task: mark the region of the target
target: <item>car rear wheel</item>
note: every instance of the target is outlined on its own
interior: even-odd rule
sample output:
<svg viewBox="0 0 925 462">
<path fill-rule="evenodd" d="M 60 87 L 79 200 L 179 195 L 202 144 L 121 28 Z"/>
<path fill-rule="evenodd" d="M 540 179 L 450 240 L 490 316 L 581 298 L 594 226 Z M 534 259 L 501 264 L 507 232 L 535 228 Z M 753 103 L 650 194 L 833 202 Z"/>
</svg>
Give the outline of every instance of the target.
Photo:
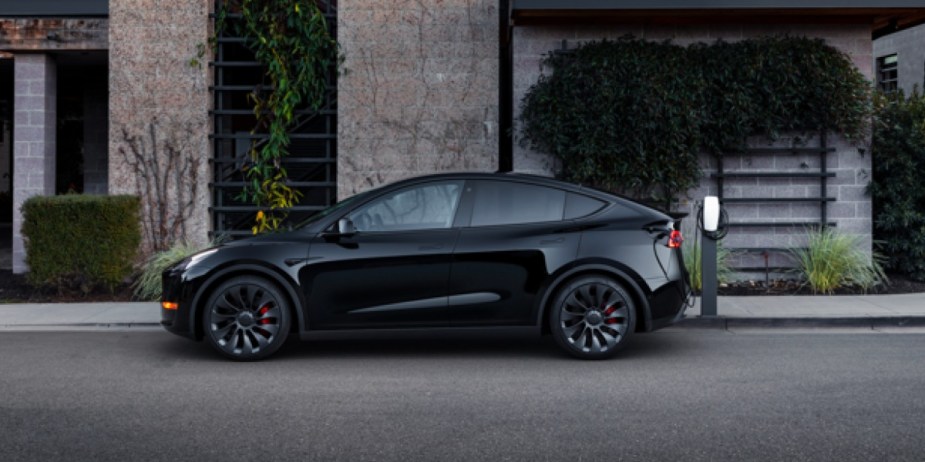
<svg viewBox="0 0 925 462">
<path fill-rule="evenodd" d="M 275 352 L 285 341 L 289 331 L 290 321 L 290 311 L 287 300 L 276 286 L 263 278 L 244 276 L 230 279 L 219 286 L 212 294 L 203 311 L 203 323 L 206 341 L 220 353 L 227 357 L 238 360 L 256 360 L 264 358 Z"/>
<path fill-rule="evenodd" d="M 552 306 L 550 322 L 551 331 L 556 342 L 571 355 L 584 359 L 603 359 L 611 357 L 618 351 L 623 348 L 635 329 L 636 317 L 634 304 L 626 289 L 614 280 L 601 276 L 582 276 L 570 282 L 559 290 Z"/>
</svg>

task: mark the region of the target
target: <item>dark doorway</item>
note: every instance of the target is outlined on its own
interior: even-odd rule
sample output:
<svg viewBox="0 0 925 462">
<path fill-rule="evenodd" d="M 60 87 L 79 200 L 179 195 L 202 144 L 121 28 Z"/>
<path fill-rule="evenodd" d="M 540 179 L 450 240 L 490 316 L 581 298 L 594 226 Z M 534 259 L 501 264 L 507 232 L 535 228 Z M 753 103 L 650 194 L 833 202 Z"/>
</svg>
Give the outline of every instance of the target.
<svg viewBox="0 0 925 462">
<path fill-rule="evenodd" d="M 0 59 L 0 110 L 0 240 L 9 245 L 9 225 L 12 221 L 12 162 L 13 144 L 12 140 L 13 116 L 13 59 Z"/>
<path fill-rule="evenodd" d="M 75 193 L 105 194 L 107 190 L 108 173 L 108 65 L 106 52 L 80 52 L 76 53 L 64 53 L 57 56 L 57 83 L 56 172 L 56 194 Z"/>
<path fill-rule="evenodd" d="M 0 59 L 0 269 L 11 269 L 13 207 L 12 186 L 13 122 L 13 89 L 14 64 L 12 59 Z"/>
</svg>

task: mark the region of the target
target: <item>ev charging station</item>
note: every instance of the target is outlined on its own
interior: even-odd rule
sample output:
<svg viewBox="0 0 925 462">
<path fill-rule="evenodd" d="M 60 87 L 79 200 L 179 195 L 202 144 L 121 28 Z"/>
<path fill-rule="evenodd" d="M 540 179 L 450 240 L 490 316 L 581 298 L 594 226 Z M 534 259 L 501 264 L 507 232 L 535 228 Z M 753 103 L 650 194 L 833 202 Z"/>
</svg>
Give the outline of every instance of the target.
<svg viewBox="0 0 925 462">
<path fill-rule="evenodd" d="M 701 212 L 701 222 L 697 224 L 702 228 L 701 241 L 701 278 L 702 282 L 701 305 L 701 317 L 717 317 L 717 292 L 718 288 L 717 271 L 717 241 L 723 238 L 726 233 L 726 223 L 725 213 L 721 207 L 718 197 L 714 196 L 706 196 L 704 200 Z"/>
</svg>

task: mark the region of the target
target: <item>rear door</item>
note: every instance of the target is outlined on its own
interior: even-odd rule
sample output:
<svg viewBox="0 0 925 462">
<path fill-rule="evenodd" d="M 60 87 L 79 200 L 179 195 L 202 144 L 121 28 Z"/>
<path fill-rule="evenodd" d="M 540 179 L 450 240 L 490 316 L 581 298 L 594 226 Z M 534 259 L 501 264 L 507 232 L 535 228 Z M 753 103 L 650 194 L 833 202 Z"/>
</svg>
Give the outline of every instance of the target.
<svg viewBox="0 0 925 462">
<path fill-rule="evenodd" d="M 472 208 L 469 226 L 461 229 L 453 257 L 448 300 L 453 325 L 532 325 L 535 321 L 534 305 L 541 285 L 552 272 L 575 258 L 581 234 L 571 221 L 563 221 L 567 192 L 556 188 L 509 180 L 482 180 L 467 182 L 464 203 Z"/>
</svg>

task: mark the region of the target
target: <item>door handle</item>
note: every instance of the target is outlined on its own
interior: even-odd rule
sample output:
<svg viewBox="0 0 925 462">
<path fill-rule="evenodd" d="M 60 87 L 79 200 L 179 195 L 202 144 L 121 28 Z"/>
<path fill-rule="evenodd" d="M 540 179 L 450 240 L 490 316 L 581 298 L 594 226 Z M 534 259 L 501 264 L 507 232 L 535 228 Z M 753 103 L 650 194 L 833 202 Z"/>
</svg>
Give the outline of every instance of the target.
<svg viewBox="0 0 925 462">
<path fill-rule="evenodd" d="M 428 250 L 439 250 L 443 248 L 445 246 L 442 244 L 425 244 L 427 245 L 423 245 L 419 246 L 419 250 L 425 251 Z"/>
<path fill-rule="evenodd" d="M 559 238 L 542 240 L 540 241 L 540 245 L 557 244 L 563 243 L 565 240 L 564 236 Z"/>
</svg>

